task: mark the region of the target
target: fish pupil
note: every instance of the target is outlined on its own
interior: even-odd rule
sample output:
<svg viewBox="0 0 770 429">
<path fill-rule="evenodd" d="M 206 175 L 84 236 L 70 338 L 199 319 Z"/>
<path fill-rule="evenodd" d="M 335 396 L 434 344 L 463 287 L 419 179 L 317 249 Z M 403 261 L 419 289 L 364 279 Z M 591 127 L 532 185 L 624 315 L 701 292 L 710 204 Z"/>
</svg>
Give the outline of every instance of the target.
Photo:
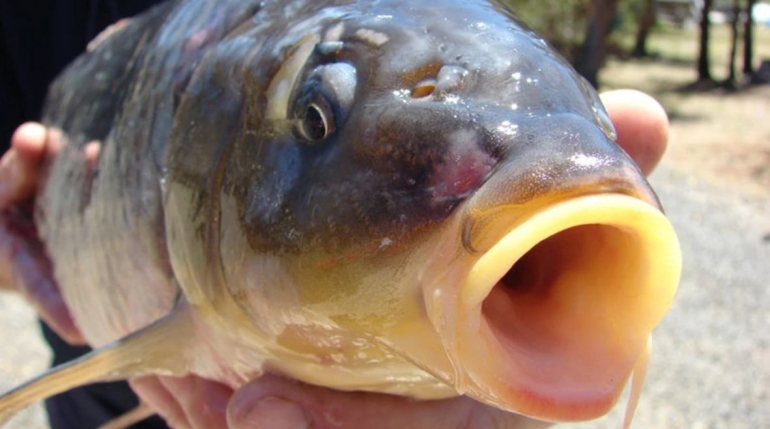
<svg viewBox="0 0 770 429">
<path fill-rule="evenodd" d="M 304 125 L 306 137 L 313 141 L 323 140 L 328 134 L 328 129 L 325 117 L 318 106 L 312 104 L 308 106 L 306 111 Z"/>
</svg>

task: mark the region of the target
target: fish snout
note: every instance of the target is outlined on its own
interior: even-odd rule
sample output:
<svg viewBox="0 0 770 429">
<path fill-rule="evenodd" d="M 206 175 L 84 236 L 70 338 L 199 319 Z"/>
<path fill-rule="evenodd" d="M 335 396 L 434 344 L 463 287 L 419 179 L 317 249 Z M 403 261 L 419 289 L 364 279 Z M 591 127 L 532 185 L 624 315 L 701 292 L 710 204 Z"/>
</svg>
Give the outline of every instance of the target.
<svg viewBox="0 0 770 429">
<path fill-rule="evenodd" d="M 458 289 L 440 295 L 456 296 L 455 304 L 444 302 L 429 310 L 461 379 L 467 381 L 469 394 L 480 399 L 529 416 L 552 421 L 571 421 L 595 418 L 606 413 L 615 402 L 646 349 L 650 334 L 670 306 L 679 281 L 681 258 L 677 236 L 660 209 L 655 196 L 632 161 L 600 131 L 571 117 L 564 117 L 573 126 L 543 129 L 529 142 L 526 123 L 517 128 L 501 121 L 497 135 L 514 134 L 516 139 L 508 141 L 501 160 L 484 185 L 462 207 L 462 247 L 470 263 L 466 276 L 452 285 Z"/>
<path fill-rule="evenodd" d="M 614 141 L 614 130 L 605 127 L 590 118 L 573 113 L 539 113 L 536 118 L 527 114 L 519 115 L 497 116 L 485 124 L 483 146 L 485 150 L 498 160 L 495 169 L 489 176 L 484 185 L 475 195 L 471 204 L 476 211 L 509 205 L 521 206 L 543 204 L 576 196 L 604 193 L 616 193 L 633 196 L 659 207 L 658 199 L 636 165 Z"/>
</svg>

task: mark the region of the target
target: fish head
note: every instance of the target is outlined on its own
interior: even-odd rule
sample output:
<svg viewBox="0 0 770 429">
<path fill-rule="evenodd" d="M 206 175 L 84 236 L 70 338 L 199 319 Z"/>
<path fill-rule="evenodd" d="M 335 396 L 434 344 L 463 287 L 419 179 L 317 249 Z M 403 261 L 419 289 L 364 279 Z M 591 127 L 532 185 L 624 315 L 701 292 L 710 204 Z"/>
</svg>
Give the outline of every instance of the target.
<svg viewBox="0 0 770 429">
<path fill-rule="evenodd" d="M 399 2 L 376 2 L 377 7 L 321 22 L 311 33 L 289 31 L 292 40 L 257 88 L 264 96 L 250 95 L 246 98 L 263 99 L 252 122 L 246 124 L 246 142 L 236 142 L 235 158 L 255 167 L 238 177 L 246 168 L 236 164 L 226 172 L 234 189 L 250 187 L 249 204 L 241 209 L 253 227 L 253 244 L 283 249 L 307 247 L 311 241 L 320 246 L 337 247 L 363 241 L 414 235 L 414 230 L 445 220 L 462 203 L 472 197 L 491 205 L 613 191 L 638 197 L 657 206 L 657 199 L 633 163 L 614 142 L 614 130 L 595 92 L 546 42 L 513 17 L 485 2 L 487 8 L 447 7 L 438 11 L 421 3 L 405 6 Z M 492 187 L 508 195 L 493 198 Z M 476 194 L 489 181 L 489 190 Z"/>
<path fill-rule="evenodd" d="M 192 285 L 202 267 L 215 265 L 216 279 L 259 329 L 278 342 L 308 349 L 314 340 L 300 332 L 343 329 L 380 342 L 459 392 L 499 407 L 550 421 L 580 420 L 601 416 L 613 405 L 648 344 L 649 335 L 669 307 L 678 282 L 680 261 L 677 239 L 654 194 L 633 161 L 614 143 L 615 133 L 596 93 L 549 45 L 493 2 L 469 2 L 438 9 L 424 2 L 381 1 L 355 12 L 311 18 L 314 23 L 284 30 L 280 37 L 292 39 L 280 49 L 263 42 L 259 51 L 281 50 L 271 66 L 255 64 L 241 78 L 247 90 L 232 93 L 233 127 L 215 154 L 215 167 L 199 175 L 207 190 L 194 198 L 172 197 L 171 224 L 185 225 L 175 235 L 192 237 L 186 243 L 202 243 L 199 257 L 189 257 L 190 246 L 172 246 L 175 273 L 196 272 L 180 280 L 188 298 L 195 295 Z M 181 105 L 179 115 L 203 115 L 197 123 L 219 119 L 192 98 Z M 174 222 L 174 213 L 198 213 L 193 222 Z M 189 182 L 172 161 L 171 182 Z M 182 142 L 199 141 L 186 126 Z"/>
</svg>

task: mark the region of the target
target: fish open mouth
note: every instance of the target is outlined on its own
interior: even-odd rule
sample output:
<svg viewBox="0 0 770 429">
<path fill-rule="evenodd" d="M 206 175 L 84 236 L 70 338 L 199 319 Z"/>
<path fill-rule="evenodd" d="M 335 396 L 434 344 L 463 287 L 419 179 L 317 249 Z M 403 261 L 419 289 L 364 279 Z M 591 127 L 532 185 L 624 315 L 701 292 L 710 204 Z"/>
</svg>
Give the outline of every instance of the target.
<svg viewBox="0 0 770 429">
<path fill-rule="evenodd" d="M 647 345 L 649 336 L 670 305 L 679 280 L 681 257 L 677 238 L 670 224 L 660 211 L 643 201 L 623 195 L 608 194 L 578 198 L 559 203 L 540 211 L 502 235 L 473 265 L 460 287 L 455 361 L 472 384 L 471 394 L 489 396 L 501 406 L 529 416 L 552 421 L 573 421 L 594 418 L 605 414 L 616 401 Z"/>
</svg>

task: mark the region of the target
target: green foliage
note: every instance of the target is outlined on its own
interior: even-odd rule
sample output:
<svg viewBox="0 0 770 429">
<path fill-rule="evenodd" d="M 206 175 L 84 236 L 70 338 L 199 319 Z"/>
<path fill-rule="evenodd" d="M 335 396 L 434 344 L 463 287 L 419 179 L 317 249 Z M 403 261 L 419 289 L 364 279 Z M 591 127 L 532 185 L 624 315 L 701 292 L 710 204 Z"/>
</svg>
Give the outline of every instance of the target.
<svg viewBox="0 0 770 429">
<path fill-rule="evenodd" d="M 618 22 L 611 35 L 611 43 L 619 49 L 626 52 L 631 51 L 634 45 L 641 21 L 650 0 L 624 0 L 620 2 L 618 10 Z M 656 32 L 660 27 L 656 21 L 652 27 Z"/>
<path fill-rule="evenodd" d="M 587 6 L 590 0 L 500 0 L 518 16 L 553 45 L 564 55 L 572 61 L 584 37 L 589 18 Z"/>
<path fill-rule="evenodd" d="M 591 0 L 500 0 L 536 31 L 548 40 L 564 55 L 573 62 L 585 36 L 589 18 L 589 7 Z M 638 28 L 639 21 L 648 0 L 622 0 L 619 5 L 616 19 L 613 23 L 610 39 L 610 45 L 623 45 L 625 49 L 630 49 L 633 45 L 633 40 Z"/>
<path fill-rule="evenodd" d="M 613 30 L 624 34 L 631 34 L 636 33 L 640 18 L 644 11 L 649 0 L 622 0 L 618 7 L 618 15 L 616 24 Z"/>
</svg>

